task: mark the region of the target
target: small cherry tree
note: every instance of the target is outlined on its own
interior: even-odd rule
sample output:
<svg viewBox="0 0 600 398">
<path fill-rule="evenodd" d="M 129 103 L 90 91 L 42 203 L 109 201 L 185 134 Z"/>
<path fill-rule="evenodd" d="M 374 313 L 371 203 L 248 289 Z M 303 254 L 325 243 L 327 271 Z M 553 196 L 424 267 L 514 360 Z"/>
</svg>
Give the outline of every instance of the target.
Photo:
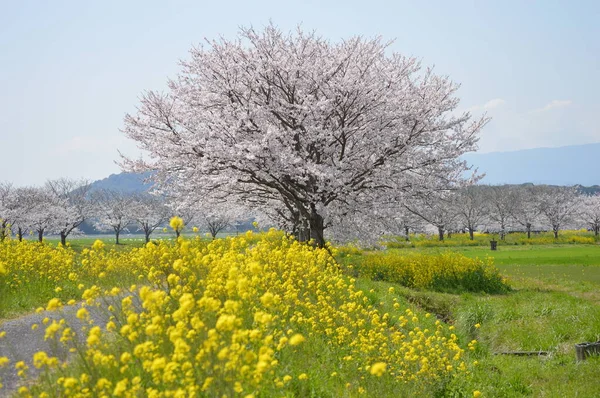
<svg viewBox="0 0 600 398">
<path fill-rule="evenodd" d="M 457 221 L 465 227 L 468 231 L 470 240 L 474 240 L 474 233 L 477 229 L 479 227 L 485 224 L 489 219 L 489 208 L 487 199 L 482 188 L 478 186 L 469 186 L 457 191 L 455 201 Z"/>
<path fill-rule="evenodd" d="M 92 215 L 94 206 L 92 201 L 89 196 L 90 186 L 89 182 L 85 180 L 76 180 L 65 178 L 55 180 L 51 180 L 46 183 L 46 187 L 51 193 L 55 201 L 54 207 L 57 211 L 56 220 L 57 220 L 56 229 L 60 237 L 62 245 L 66 245 L 66 240 L 69 235 L 78 229 L 81 224 Z"/>
<path fill-rule="evenodd" d="M 122 232 L 127 231 L 127 228 L 134 222 L 133 203 L 134 200 L 132 195 L 125 194 L 120 192 L 107 190 L 100 190 L 93 193 L 95 208 L 95 214 L 96 218 L 94 224 L 95 228 L 102 231 L 113 231 L 115 235 L 115 244 L 120 245 L 119 239 Z"/>
<path fill-rule="evenodd" d="M 535 186 L 526 186 L 524 187 L 516 187 L 513 192 L 514 196 L 514 205 L 511 210 L 511 218 L 526 231 L 528 240 L 531 238 L 531 232 L 535 225 L 540 223 L 541 217 L 539 198 L 539 189 Z"/>
<path fill-rule="evenodd" d="M 28 201 L 29 211 L 26 217 L 28 226 L 37 234 L 37 238 L 39 242 L 43 241 L 44 235 L 48 232 L 52 232 L 59 227 L 59 216 L 63 210 L 59 206 L 60 201 L 55 196 L 53 192 L 46 186 L 42 187 L 33 187 L 27 188 L 27 193 L 24 198 Z"/>
<path fill-rule="evenodd" d="M 537 193 L 538 203 L 540 213 L 545 221 L 551 228 L 554 234 L 554 238 L 558 238 L 559 230 L 573 220 L 576 213 L 576 189 L 572 187 L 540 186 Z"/>
<path fill-rule="evenodd" d="M 138 229 L 144 233 L 146 242 L 149 242 L 151 234 L 159 227 L 167 222 L 170 218 L 171 214 L 171 210 L 166 204 L 164 200 L 158 197 L 147 194 L 139 194 L 134 197 L 131 209 L 133 216 L 133 218 L 138 225 Z"/>
<path fill-rule="evenodd" d="M 580 221 L 593 231 L 596 238 L 600 232 L 600 195 L 596 194 L 597 195 L 583 196 L 579 198 L 579 202 L 577 206 L 577 215 Z"/>
</svg>

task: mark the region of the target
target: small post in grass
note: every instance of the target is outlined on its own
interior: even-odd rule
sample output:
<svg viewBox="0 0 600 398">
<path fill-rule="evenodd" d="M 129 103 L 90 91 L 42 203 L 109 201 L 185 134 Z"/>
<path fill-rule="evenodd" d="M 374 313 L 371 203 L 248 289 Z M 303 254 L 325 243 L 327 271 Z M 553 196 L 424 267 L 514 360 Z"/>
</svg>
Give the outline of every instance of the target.
<svg viewBox="0 0 600 398">
<path fill-rule="evenodd" d="M 576 354 L 576 358 L 578 362 L 585 360 L 592 355 L 600 355 L 600 341 L 592 343 L 584 343 L 576 344 L 575 347 Z"/>
</svg>

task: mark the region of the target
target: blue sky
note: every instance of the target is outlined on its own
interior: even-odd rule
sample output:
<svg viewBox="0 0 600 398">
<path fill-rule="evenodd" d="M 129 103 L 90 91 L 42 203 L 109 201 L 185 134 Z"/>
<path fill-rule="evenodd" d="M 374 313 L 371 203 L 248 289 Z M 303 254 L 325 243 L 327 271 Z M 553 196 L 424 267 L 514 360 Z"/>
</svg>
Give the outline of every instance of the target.
<svg viewBox="0 0 600 398">
<path fill-rule="evenodd" d="M 204 2 L 198 1 L 109 1 L 95 2 L 73 1 L 2 1 L 0 11 L 0 144 L 3 165 L 0 169 L 0 181 L 10 181 L 18 185 L 41 184 L 47 179 L 65 176 L 98 179 L 117 172 L 118 151 L 136 155 L 135 145 L 119 133 L 125 113 L 135 111 L 139 95 L 143 90 L 164 89 L 166 80 L 178 73 L 178 60 L 186 58 L 190 46 L 220 35 L 233 38 L 241 25 L 265 26 L 270 20 L 284 30 L 292 30 L 299 24 L 333 41 L 354 35 L 377 36 L 395 40 L 391 50 L 416 57 L 462 85 L 459 91 L 462 109 L 478 114 L 485 112 L 494 119 L 483 131 L 479 152 L 501 151 L 600 142 L 600 94 L 600 1 L 427 1 L 345 1 L 293 2 L 275 1 Z"/>
</svg>

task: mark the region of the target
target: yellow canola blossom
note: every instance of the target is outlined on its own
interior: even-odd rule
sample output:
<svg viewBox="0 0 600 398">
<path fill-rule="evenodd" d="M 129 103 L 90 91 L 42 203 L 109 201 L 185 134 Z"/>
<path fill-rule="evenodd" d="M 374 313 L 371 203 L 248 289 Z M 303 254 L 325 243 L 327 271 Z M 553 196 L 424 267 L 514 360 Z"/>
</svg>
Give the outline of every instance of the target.
<svg viewBox="0 0 600 398">
<path fill-rule="evenodd" d="M 354 284 L 354 280 L 342 274 L 329 251 L 300 243 L 276 230 L 258 234 L 251 233 L 210 242 L 202 239 L 164 241 L 127 252 L 88 251 L 81 256 L 88 260 L 83 268 L 110 273 L 119 267 L 145 277 L 138 286 L 114 291 L 117 296 L 106 302 L 113 289 L 93 286 L 81 292 L 86 305 L 98 305 L 111 314 L 111 320 L 106 327 L 90 326 L 82 345 L 75 339 L 64 339 L 59 342 L 79 352 L 83 365 L 65 368 L 56 382 L 32 387 L 33 395 L 47 393 L 61 396 L 148 396 L 153 397 L 198 396 L 281 396 L 325 375 L 336 374 L 335 380 L 348 388 L 352 396 L 369 392 L 371 376 L 349 381 L 343 375 L 362 370 L 402 386 L 406 384 L 434 384 L 467 371 L 463 361 L 464 351 L 458 344 L 457 337 L 442 323 L 426 328 L 412 311 L 393 315 L 380 313 Z M 45 337 L 59 339 L 68 325 L 52 322 L 47 327 Z M 38 353 L 37 364 L 47 363 L 49 359 Z M 87 311 L 79 309 L 78 318 L 88 319 Z M 315 368 L 313 360 L 317 354 L 323 358 Z"/>
</svg>

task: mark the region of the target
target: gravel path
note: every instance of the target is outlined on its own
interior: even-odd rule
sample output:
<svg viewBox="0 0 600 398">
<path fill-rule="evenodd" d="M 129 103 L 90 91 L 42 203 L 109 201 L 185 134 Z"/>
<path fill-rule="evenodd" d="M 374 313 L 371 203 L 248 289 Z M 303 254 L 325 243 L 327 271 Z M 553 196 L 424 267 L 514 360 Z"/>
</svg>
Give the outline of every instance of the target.
<svg viewBox="0 0 600 398">
<path fill-rule="evenodd" d="M 0 357 L 5 356 L 10 359 L 10 363 L 0 370 L 0 380 L 4 386 L 0 391 L 0 397 L 7 397 L 19 387 L 20 379 L 15 368 L 15 362 L 24 361 L 29 367 L 29 379 L 34 378 L 40 373 L 32 364 L 32 355 L 39 351 L 45 351 L 50 355 L 56 356 L 63 360 L 67 357 L 68 352 L 61 345 L 57 346 L 56 342 L 44 341 L 45 325 L 40 325 L 36 330 L 32 330 L 32 324 L 41 323 L 45 317 L 56 320 L 65 319 L 77 336 L 82 336 L 81 327 L 88 324 L 79 320 L 75 315 L 80 305 L 64 306 L 61 311 L 57 311 L 28 314 L 12 320 L 0 321 L 0 331 L 6 331 L 6 336 L 0 340 Z M 108 321 L 109 313 L 95 307 L 87 307 L 94 325 L 103 327 Z"/>
</svg>

